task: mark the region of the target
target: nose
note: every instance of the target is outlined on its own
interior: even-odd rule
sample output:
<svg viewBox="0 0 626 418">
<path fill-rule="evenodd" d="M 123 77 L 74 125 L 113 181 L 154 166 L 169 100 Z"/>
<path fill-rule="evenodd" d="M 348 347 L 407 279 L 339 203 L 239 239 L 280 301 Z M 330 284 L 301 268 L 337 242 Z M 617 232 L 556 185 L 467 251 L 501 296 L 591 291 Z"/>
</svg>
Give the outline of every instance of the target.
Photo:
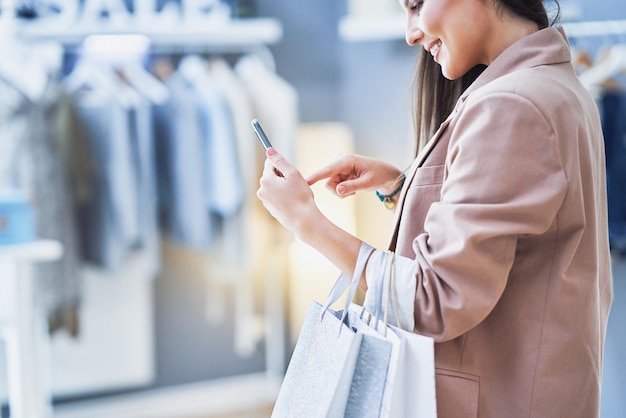
<svg viewBox="0 0 626 418">
<path fill-rule="evenodd" d="M 419 28 L 418 21 L 418 16 L 409 13 L 407 17 L 406 28 L 406 41 L 409 46 L 415 46 L 421 43 L 424 37 L 423 31 Z"/>
</svg>

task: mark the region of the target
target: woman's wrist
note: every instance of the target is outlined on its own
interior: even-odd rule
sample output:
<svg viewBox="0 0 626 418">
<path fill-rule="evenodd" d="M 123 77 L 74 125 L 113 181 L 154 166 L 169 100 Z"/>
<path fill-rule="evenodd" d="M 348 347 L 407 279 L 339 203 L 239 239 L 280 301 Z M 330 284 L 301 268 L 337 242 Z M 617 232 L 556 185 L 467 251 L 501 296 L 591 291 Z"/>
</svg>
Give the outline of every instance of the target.
<svg viewBox="0 0 626 418">
<path fill-rule="evenodd" d="M 394 208 L 398 199 L 398 197 L 404 185 L 406 178 L 406 176 L 403 172 L 393 183 L 389 188 L 376 190 L 375 192 L 380 201 L 390 210 Z"/>
<path fill-rule="evenodd" d="M 315 213 L 311 213 L 308 221 L 302 222 L 296 236 L 299 240 L 315 249 L 327 258 L 343 272 L 349 276 L 352 276 L 357 256 L 362 241 L 337 225 L 327 217 L 320 211 L 316 211 Z"/>
</svg>

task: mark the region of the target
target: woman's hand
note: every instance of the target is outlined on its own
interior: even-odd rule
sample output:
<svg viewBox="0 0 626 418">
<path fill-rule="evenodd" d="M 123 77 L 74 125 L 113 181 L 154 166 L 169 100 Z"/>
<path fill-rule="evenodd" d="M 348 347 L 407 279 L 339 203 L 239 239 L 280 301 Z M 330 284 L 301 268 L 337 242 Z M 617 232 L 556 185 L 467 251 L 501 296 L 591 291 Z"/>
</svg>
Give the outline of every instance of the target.
<svg viewBox="0 0 626 418">
<path fill-rule="evenodd" d="M 269 212 L 286 228 L 292 232 L 300 239 L 320 252 L 348 276 L 352 276 L 357 257 L 361 244 L 360 240 L 339 227 L 325 217 L 315 204 L 313 193 L 308 183 L 299 172 L 271 147 L 266 152 L 266 160 L 257 195 Z"/>
<path fill-rule="evenodd" d="M 306 226 L 314 224 L 315 216 L 321 214 L 315 204 L 313 193 L 309 185 L 300 173 L 279 154 L 273 148 L 269 148 L 266 153 L 266 159 L 262 176 L 260 180 L 260 187 L 257 192 L 257 196 L 270 213 L 274 217 L 286 228 L 299 237 L 303 232 Z"/>
<path fill-rule="evenodd" d="M 402 175 L 402 171 L 390 164 L 381 161 L 366 157 L 352 154 L 345 154 L 327 166 L 310 175 L 307 179 L 308 184 L 311 185 L 323 179 L 328 179 L 326 186 L 337 195 L 341 197 L 352 196 L 356 191 L 363 190 L 372 190 L 376 189 L 385 194 L 391 193 L 397 188 Z"/>
</svg>

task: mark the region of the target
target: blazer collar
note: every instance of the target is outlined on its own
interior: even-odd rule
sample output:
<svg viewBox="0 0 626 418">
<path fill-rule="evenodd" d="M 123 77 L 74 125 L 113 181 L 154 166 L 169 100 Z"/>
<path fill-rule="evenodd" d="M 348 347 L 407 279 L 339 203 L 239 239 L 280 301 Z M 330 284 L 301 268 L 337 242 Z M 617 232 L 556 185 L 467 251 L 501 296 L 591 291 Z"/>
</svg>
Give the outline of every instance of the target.
<svg viewBox="0 0 626 418">
<path fill-rule="evenodd" d="M 571 55 L 566 35 L 562 27 L 548 28 L 540 30 L 515 42 L 501 53 L 465 91 L 459 100 L 464 101 L 473 91 L 502 76 L 518 70 L 539 66 L 571 62 Z"/>
</svg>

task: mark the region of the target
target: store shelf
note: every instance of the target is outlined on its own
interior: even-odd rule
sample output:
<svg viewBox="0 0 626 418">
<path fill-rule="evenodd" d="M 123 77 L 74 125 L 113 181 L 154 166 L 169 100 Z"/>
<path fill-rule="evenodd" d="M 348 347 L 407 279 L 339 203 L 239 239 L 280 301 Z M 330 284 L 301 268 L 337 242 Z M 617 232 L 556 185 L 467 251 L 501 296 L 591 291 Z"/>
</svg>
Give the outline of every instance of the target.
<svg viewBox="0 0 626 418">
<path fill-rule="evenodd" d="M 0 260 L 11 258 L 18 260 L 38 262 L 57 260 L 62 255 L 63 249 L 59 242 L 51 240 L 40 240 L 26 243 L 0 246 Z"/>
<path fill-rule="evenodd" d="M 49 366 L 47 354 L 48 338 L 48 329 L 36 303 L 35 290 L 36 277 L 32 268 L 33 264 L 57 260 L 62 256 L 63 248 L 59 242 L 51 240 L 38 240 L 25 243 L 0 246 L 0 340 L 6 351 L 6 370 L 8 393 L 8 402 L 11 416 L 49 418 L 52 407 L 49 383 Z"/>
</svg>

